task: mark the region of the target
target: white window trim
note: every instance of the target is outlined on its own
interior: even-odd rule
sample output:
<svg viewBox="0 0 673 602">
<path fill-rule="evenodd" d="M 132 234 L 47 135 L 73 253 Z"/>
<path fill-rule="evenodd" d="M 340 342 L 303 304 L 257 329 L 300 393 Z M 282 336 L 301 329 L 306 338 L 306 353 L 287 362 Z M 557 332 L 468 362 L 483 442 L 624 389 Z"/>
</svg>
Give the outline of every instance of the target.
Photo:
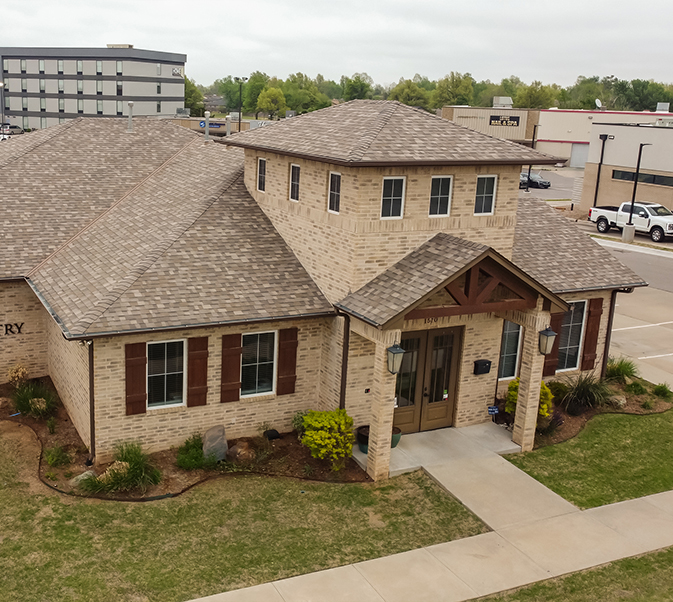
<svg viewBox="0 0 673 602">
<path fill-rule="evenodd" d="M 431 190 L 428 208 L 428 216 L 431 218 L 442 218 L 450 216 L 451 211 L 453 188 L 453 175 L 436 175 L 431 178 Z M 430 214 L 430 205 L 432 194 L 432 179 L 450 179 L 449 192 L 449 197 L 447 210 L 447 214 Z"/>
<path fill-rule="evenodd" d="M 330 171 L 328 172 L 327 189 L 327 212 L 336 215 L 340 214 L 340 210 L 336 211 L 330 209 L 331 180 L 332 175 L 338 175 L 340 179 L 339 204 L 339 209 L 341 205 L 341 188 L 342 176 L 341 172 L 336 172 Z"/>
<path fill-rule="evenodd" d="M 147 360 L 146 365 L 146 410 L 148 411 L 159 410 L 167 408 L 182 407 L 187 405 L 187 383 L 188 377 L 187 373 L 188 359 L 188 350 L 187 339 L 173 339 L 169 340 L 146 341 L 146 356 Z M 149 345 L 154 344 L 164 344 L 171 343 L 174 342 L 183 342 L 183 387 L 182 402 L 180 403 L 163 404 L 150 406 L 149 401 Z"/>
<path fill-rule="evenodd" d="M 516 379 L 519 375 L 519 369 L 521 357 L 521 348 L 524 331 L 524 327 L 518 324 L 519 328 L 519 333 L 515 365 L 515 371 L 513 376 L 501 377 L 498 378 L 498 381 L 508 381 Z M 501 347 L 502 345 L 502 333 L 501 335 Z M 504 322 L 503 324 L 503 334 L 504 332 Z M 498 364 L 498 373 L 500 368 Z M 499 352 L 499 360 L 501 355 Z"/>
<path fill-rule="evenodd" d="M 292 168 L 296 166 L 299 170 L 299 180 L 298 197 L 300 197 L 301 175 L 301 167 L 299 164 L 295 164 L 291 163 L 290 165 L 289 174 L 288 185 L 289 183 L 288 190 L 288 197 L 291 202 L 299 203 L 299 198 L 295 199 L 292 198 Z"/>
<path fill-rule="evenodd" d="M 266 331 L 259 331 L 243 332 L 241 335 L 241 346 L 243 346 L 243 337 L 247 335 L 259 335 L 271 333 L 274 333 L 274 355 L 273 366 L 272 389 L 271 391 L 249 394 L 243 394 L 241 388 L 239 397 L 242 399 L 246 399 L 276 395 L 278 360 L 278 349 L 279 341 L 278 330 L 270 330 Z M 242 384 L 242 354 L 241 352 L 240 365 L 240 372 L 239 372 Z"/>
<path fill-rule="evenodd" d="M 387 176 L 383 177 L 382 184 L 381 203 L 380 205 L 379 216 L 381 220 L 398 220 L 403 219 L 404 215 L 405 202 L 406 192 L 406 176 Z M 402 196 L 401 211 L 399 216 L 388 216 L 386 217 L 382 216 L 383 208 L 383 202 L 384 182 L 387 180 L 399 180 L 400 178 L 403 182 L 402 191 Z"/>
<path fill-rule="evenodd" d="M 265 165 L 265 173 L 264 177 L 265 181 L 265 189 L 266 187 L 267 171 L 268 163 L 266 158 L 258 157 L 257 162 L 256 187 L 256 191 L 264 193 L 267 191 L 259 188 L 260 178 L 260 163 L 263 161 Z"/>
<path fill-rule="evenodd" d="M 472 214 L 475 216 L 487 216 L 494 215 L 495 211 L 495 207 L 497 198 L 498 180 L 497 174 L 479 174 L 475 183 L 475 189 L 474 202 L 476 205 L 477 188 L 478 178 L 494 178 L 493 200 L 492 207 L 492 211 L 489 213 L 485 212 L 477 213 L 476 211 Z M 474 212 L 474 206 L 473 209 Z"/>
<path fill-rule="evenodd" d="M 577 299 L 575 300 L 569 301 L 570 304 L 584 302 L 584 308 L 582 316 L 582 326 L 580 336 L 578 351 L 578 360 L 576 366 L 571 368 L 557 369 L 556 373 L 570 372 L 579 370 L 581 366 L 583 351 L 584 340 L 586 324 L 586 318 L 589 302 L 587 299 Z M 560 354 L 560 347 L 559 352 Z"/>
</svg>

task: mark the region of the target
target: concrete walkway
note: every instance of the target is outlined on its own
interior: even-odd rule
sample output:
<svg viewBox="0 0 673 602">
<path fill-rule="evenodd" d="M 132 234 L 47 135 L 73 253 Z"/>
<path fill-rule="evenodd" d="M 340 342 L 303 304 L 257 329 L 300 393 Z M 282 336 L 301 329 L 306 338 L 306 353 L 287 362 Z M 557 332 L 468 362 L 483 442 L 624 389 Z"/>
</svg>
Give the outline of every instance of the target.
<svg viewBox="0 0 673 602">
<path fill-rule="evenodd" d="M 583 511 L 577 508 L 503 459 L 499 454 L 515 451 L 510 433 L 492 423 L 459 429 L 449 429 L 404 436 L 393 453 L 397 472 L 421 467 L 435 480 L 492 528 L 492 532 L 394 555 L 207 597 L 194 602 L 456 602 L 475 598 L 673 545 L 673 491 Z"/>
</svg>

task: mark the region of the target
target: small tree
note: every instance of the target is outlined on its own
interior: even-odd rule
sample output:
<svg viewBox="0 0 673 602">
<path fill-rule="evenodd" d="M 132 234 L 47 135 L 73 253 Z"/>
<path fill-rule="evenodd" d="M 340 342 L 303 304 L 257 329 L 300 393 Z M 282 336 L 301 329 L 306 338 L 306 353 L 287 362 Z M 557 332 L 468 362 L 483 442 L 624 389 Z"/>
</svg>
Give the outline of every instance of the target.
<svg viewBox="0 0 673 602">
<path fill-rule="evenodd" d="M 347 415 L 346 410 L 340 409 L 332 411 L 309 411 L 304 418 L 304 434 L 301 440 L 303 444 L 307 446 L 311 452 L 312 457 L 322 459 L 330 459 L 332 470 L 337 471 L 344 467 L 346 459 L 352 455 L 352 447 L 355 441 L 353 430 L 353 419 Z"/>
<path fill-rule="evenodd" d="M 194 81 L 185 77 L 185 101 L 184 99 L 185 108 L 189 108 L 191 116 L 199 117 L 204 115 L 204 99 L 203 95 L 196 85 Z"/>
<path fill-rule="evenodd" d="M 272 119 L 278 114 L 287 109 L 285 98 L 283 92 L 278 88 L 270 87 L 260 92 L 257 102 L 257 111 L 263 111 L 269 114 L 269 118 Z"/>
</svg>

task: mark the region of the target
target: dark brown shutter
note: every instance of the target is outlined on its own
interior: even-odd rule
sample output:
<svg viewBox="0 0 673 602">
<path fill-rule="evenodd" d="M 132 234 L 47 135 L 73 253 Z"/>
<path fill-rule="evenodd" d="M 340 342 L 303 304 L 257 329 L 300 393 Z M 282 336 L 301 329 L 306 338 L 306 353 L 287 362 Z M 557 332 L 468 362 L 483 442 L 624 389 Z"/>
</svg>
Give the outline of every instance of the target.
<svg viewBox="0 0 673 602">
<path fill-rule="evenodd" d="M 131 344 L 125 344 L 126 370 L 125 369 L 126 390 L 126 415 L 132 415 L 146 413 L 147 387 L 147 380 L 146 367 L 147 363 L 146 348 L 146 342 Z"/>
<path fill-rule="evenodd" d="M 581 364 L 581 370 L 593 370 L 595 365 L 597 345 L 601 318 L 603 311 L 603 298 L 594 298 L 589 300 L 589 308 L 585 326 L 585 334 L 582 359 Z"/>
<path fill-rule="evenodd" d="M 187 407 L 193 407 L 206 405 L 207 397 L 208 345 L 208 337 L 188 338 L 188 357 L 187 380 L 188 384 L 187 393 Z"/>
<path fill-rule="evenodd" d="M 236 334 L 224 335 L 222 338 L 222 358 L 221 381 L 221 403 L 237 401 L 240 399 L 241 375 L 242 334 Z"/>
<path fill-rule="evenodd" d="M 295 392 L 298 337 L 298 328 L 283 329 L 279 331 L 278 362 L 276 394 L 281 395 L 290 394 Z"/>
<path fill-rule="evenodd" d="M 551 353 L 545 356 L 543 371 L 543 376 L 550 376 L 555 374 L 558 363 L 560 340 L 560 336 L 564 313 L 551 313 L 550 327 L 557 335 Z"/>
</svg>

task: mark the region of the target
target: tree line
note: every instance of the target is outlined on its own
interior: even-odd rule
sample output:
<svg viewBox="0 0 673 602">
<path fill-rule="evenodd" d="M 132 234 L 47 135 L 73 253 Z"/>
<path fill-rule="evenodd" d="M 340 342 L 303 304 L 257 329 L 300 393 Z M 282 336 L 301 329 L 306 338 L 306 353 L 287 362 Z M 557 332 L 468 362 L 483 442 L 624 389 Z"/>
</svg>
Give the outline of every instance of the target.
<svg viewBox="0 0 673 602">
<path fill-rule="evenodd" d="M 504 78 L 498 84 L 487 80 L 477 81 L 468 73 L 453 72 L 436 81 L 417 74 L 411 79 L 401 78 L 398 83 L 385 86 L 376 84 L 367 73 L 355 73 L 350 77 L 342 76 L 339 82 L 328 80 L 319 74 L 314 79 L 302 73 L 291 74 L 284 80 L 255 70 L 241 86 L 232 76 L 222 78 L 205 87 L 185 77 L 185 106 L 191 108 L 193 115 L 203 116 L 203 95 L 214 94 L 223 97 L 222 105 L 229 111 L 237 111 L 241 100 L 243 111 L 258 117 L 261 112 L 272 118 L 283 116 L 286 110 L 293 110 L 299 114 L 330 106 L 333 100 L 373 99 L 394 100 L 430 111 L 449 105 L 492 106 L 494 96 L 508 96 L 512 98 L 514 107 L 529 108 L 594 109 L 598 98 L 606 109 L 638 111 L 647 110 L 654 111 L 658 102 L 673 102 L 673 85 L 640 79 L 621 80 L 613 76 L 580 76 L 573 85 L 564 88 L 555 84 L 546 85 L 537 80 L 528 85 L 516 76 Z"/>
</svg>

